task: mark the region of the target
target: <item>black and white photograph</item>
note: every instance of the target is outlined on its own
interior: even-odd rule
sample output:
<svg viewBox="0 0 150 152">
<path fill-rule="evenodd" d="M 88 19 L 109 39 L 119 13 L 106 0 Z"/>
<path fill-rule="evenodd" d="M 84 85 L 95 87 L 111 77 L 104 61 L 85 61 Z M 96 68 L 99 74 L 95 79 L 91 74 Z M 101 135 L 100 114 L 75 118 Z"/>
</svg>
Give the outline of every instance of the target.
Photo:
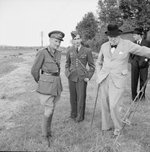
<svg viewBox="0 0 150 152">
<path fill-rule="evenodd" d="M 0 0 L 0 105 L 0 151 L 8 151 L 71 152 L 150 152 L 150 47 L 150 0 Z"/>
</svg>

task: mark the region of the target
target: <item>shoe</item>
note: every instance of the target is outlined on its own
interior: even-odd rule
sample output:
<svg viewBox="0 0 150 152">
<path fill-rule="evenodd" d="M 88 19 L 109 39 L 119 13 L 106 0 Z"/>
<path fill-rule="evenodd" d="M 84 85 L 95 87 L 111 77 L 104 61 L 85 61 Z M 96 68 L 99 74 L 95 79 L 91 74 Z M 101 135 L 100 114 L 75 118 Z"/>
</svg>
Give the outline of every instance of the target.
<svg viewBox="0 0 150 152">
<path fill-rule="evenodd" d="M 121 134 L 121 130 L 117 129 L 115 129 L 111 137 L 111 138 L 115 138 Z"/>
<path fill-rule="evenodd" d="M 43 140 L 45 144 L 49 147 L 50 147 L 51 140 L 51 136 L 47 135 L 47 136 L 42 135 Z"/>
<path fill-rule="evenodd" d="M 114 135 L 118 136 L 121 132 L 119 129 L 115 129 L 114 131 Z"/>
<path fill-rule="evenodd" d="M 113 128 L 110 128 L 106 130 L 102 130 L 102 134 L 103 136 L 108 134 L 108 135 L 112 134 L 109 132 L 113 131 Z"/>
<path fill-rule="evenodd" d="M 80 122 L 84 120 L 83 118 L 78 117 L 74 120 L 79 123 Z"/>
<path fill-rule="evenodd" d="M 77 118 L 74 116 L 72 116 L 68 117 L 74 120 Z"/>
</svg>

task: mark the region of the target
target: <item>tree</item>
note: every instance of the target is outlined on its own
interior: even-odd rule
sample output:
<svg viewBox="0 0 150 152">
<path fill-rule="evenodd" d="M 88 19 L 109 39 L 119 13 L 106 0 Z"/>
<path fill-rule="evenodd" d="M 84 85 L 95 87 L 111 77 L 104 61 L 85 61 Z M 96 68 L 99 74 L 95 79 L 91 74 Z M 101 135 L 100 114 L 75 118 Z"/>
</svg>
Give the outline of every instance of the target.
<svg viewBox="0 0 150 152">
<path fill-rule="evenodd" d="M 117 4 L 118 1 L 114 0 L 99 0 L 98 3 L 98 11 L 97 9 L 98 15 L 100 17 L 98 17 L 100 24 L 106 26 L 108 24 L 113 22 L 114 23 L 120 25 L 118 26 L 122 25 L 122 19 L 121 12 L 118 6 L 118 2 Z"/>
<path fill-rule="evenodd" d="M 77 24 L 76 29 L 79 33 L 79 35 L 80 33 L 84 42 L 85 40 L 85 42 L 92 39 L 98 31 L 98 26 L 97 21 L 95 17 L 92 12 L 87 13 L 83 18 L 82 21 L 81 21 Z"/>
<path fill-rule="evenodd" d="M 133 20 L 137 26 L 141 26 L 146 30 L 148 30 L 150 27 L 150 0 L 120 0 L 120 10 L 122 11 L 123 19 L 126 20 Z"/>
</svg>

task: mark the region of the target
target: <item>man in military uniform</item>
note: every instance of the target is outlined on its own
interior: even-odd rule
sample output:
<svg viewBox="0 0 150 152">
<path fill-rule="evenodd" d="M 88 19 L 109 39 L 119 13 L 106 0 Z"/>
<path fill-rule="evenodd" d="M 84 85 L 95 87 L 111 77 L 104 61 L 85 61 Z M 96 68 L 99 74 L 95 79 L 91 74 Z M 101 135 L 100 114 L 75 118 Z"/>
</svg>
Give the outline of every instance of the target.
<svg viewBox="0 0 150 152">
<path fill-rule="evenodd" d="M 87 83 L 91 78 L 94 73 L 95 69 L 94 61 L 93 58 L 92 53 L 90 49 L 83 46 L 81 37 L 77 31 L 74 31 L 71 33 L 73 46 L 68 50 L 66 57 L 65 73 L 68 78 L 69 82 L 70 97 L 71 111 L 71 118 L 73 119 L 77 122 L 83 121 L 84 119 L 85 111 L 86 97 L 86 93 Z M 86 69 L 86 65 L 88 64 L 89 66 L 89 70 Z"/>
<path fill-rule="evenodd" d="M 137 94 L 138 80 L 140 83 L 139 88 L 141 89 L 146 81 L 147 80 L 148 72 L 149 63 L 149 59 L 143 56 L 135 55 L 136 54 L 131 54 L 130 58 L 131 66 L 131 86 L 132 96 L 132 100 L 134 100 Z M 135 28 L 133 32 L 133 36 L 135 40 L 135 43 L 141 45 L 141 46 L 145 46 L 150 47 L 148 42 L 144 39 L 143 38 L 143 28 Z M 140 98 L 145 99 L 145 91 L 146 87 L 145 87 L 143 96 Z"/>
<path fill-rule="evenodd" d="M 58 49 L 61 43 L 62 40 L 63 42 L 63 38 L 65 35 L 63 32 L 59 31 L 53 31 L 48 34 L 49 38 L 49 42 L 50 42 L 49 46 L 38 51 L 33 65 L 31 71 L 31 73 L 38 85 L 37 91 L 40 98 L 40 101 L 41 103 L 44 107 L 44 114 L 42 126 L 42 135 L 43 135 L 45 139 L 49 139 L 50 136 L 51 138 L 51 124 L 54 110 L 56 102 L 59 100 L 62 89 L 60 74 L 60 61 L 61 53 Z"/>
</svg>

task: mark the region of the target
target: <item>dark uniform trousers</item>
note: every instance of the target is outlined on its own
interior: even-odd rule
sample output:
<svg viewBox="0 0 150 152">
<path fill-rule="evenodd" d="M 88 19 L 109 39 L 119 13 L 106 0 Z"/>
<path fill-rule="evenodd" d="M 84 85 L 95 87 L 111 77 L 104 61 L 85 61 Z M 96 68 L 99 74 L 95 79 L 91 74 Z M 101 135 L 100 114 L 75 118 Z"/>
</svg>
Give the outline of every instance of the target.
<svg viewBox="0 0 150 152">
<path fill-rule="evenodd" d="M 77 119 L 83 120 L 84 118 L 85 111 L 86 101 L 85 103 L 86 99 L 86 94 L 87 82 L 83 81 L 78 81 L 76 82 L 69 80 L 69 84 L 70 96 L 71 112 L 71 117 L 74 118 L 78 117 L 79 118 Z M 78 113 L 78 116 L 77 115 Z"/>
<path fill-rule="evenodd" d="M 139 89 L 141 89 L 146 81 L 148 76 L 148 70 L 149 64 L 148 61 L 150 60 L 145 57 L 131 54 L 130 60 L 131 64 L 131 86 L 132 96 L 132 100 L 134 100 L 137 95 L 137 92 L 138 82 L 140 82 L 139 87 Z M 142 41 L 140 45 L 143 46 L 147 46 L 148 48 L 148 44 L 149 45 L 147 41 L 143 40 Z M 143 94 L 141 93 L 139 97 L 140 97 L 143 98 L 145 98 L 145 91 L 146 87 L 145 86 L 143 95 L 142 97 L 140 96 Z"/>
</svg>

